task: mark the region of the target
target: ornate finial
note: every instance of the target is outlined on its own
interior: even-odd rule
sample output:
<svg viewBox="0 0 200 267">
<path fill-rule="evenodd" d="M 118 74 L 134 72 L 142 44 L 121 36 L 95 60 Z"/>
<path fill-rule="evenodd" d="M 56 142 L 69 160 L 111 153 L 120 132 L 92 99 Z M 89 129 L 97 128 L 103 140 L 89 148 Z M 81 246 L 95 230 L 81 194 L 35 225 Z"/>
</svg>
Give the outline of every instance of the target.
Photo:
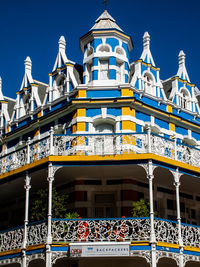
<svg viewBox="0 0 200 267">
<path fill-rule="evenodd" d="M 183 50 L 181 50 L 178 56 L 179 61 L 179 65 L 185 65 L 185 52 L 184 54 Z"/>
<path fill-rule="evenodd" d="M 150 36 L 148 32 L 145 32 L 143 38 L 143 44 L 144 48 L 149 48 L 150 46 Z"/>
<path fill-rule="evenodd" d="M 25 71 L 27 71 L 31 72 L 32 62 L 30 58 L 31 57 L 27 57 L 24 62 L 25 64 Z"/>
<path fill-rule="evenodd" d="M 107 4 L 108 0 L 104 0 L 104 2 L 103 2 L 105 5 L 105 10 L 107 10 Z"/>
<path fill-rule="evenodd" d="M 63 36 L 61 36 L 58 43 L 59 43 L 59 50 L 64 50 L 65 51 L 66 44 L 65 37 Z"/>
</svg>

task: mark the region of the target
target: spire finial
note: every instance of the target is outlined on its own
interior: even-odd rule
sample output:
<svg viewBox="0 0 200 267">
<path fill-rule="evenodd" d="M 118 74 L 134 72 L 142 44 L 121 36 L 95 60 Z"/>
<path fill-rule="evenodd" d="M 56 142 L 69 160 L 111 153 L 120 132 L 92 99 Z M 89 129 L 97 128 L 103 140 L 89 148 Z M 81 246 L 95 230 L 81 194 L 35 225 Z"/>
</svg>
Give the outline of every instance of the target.
<svg viewBox="0 0 200 267">
<path fill-rule="evenodd" d="M 148 32 L 145 32 L 143 38 L 143 44 L 144 48 L 149 48 L 150 46 L 150 36 Z"/>
<path fill-rule="evenodd" d="M 105 8 L 106 12 L 107 10 L 107 4 L 108 0 L 104 0 Z"/>
<path fill-rule="evenodd" d="M 31 72 L 32 66 L 32 62 L 29 56 L 25 59 L 24 63 L 25 65 L 25 72 Z"/>
<path fill-rule="evenodd" d="M 58 43 L 59 45 L 59 51 L 65 51 L 66 45 L 65 37 L 63 36 L 61 36 Z"/>
<path fill-rule="evenodd" d="M 185 65 L 185 52 L 184 54 L 183 50 L 181 50 L 178 56 L 179 63 L 179 67 L 181 65 Z"/>
</svg>

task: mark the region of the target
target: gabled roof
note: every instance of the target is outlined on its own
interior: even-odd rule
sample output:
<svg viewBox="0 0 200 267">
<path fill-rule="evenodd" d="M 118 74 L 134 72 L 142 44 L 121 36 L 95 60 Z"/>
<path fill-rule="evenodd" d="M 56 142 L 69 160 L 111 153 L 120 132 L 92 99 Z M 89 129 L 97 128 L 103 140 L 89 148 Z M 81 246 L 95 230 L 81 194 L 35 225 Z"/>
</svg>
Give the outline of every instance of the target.
<svg viewBox="0 0 200 267">
<path fill-rule="evenodd" d="M 106 11 L 108 10 L 105 10 L 97 19 L 95 22 L 95 24 L 91 29 L 91 30 L 96 29 L 117 29 L 121 31 L 123 31 L 116 23 L 115 19 Z"/>
</svg>

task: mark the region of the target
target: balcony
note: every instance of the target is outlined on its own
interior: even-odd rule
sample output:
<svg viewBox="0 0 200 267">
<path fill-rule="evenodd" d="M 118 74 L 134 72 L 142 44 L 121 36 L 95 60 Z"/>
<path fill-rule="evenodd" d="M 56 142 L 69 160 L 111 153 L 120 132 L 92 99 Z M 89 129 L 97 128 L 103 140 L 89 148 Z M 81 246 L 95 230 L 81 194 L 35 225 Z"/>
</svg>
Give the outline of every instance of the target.
<svg viewBox="0 0 200 267">
<path fill-rule="evenodd" d="M 54 135 L 51 133 L 50 135 L 42 139 L 35 141 L 28 141 L 27 144 L 23 145 L 18 149 L 6 154 L 0 156 L 0 174 L 5 173 L 23 166 L 30 163 L 35 162 L 50 155 L 63 156 L 86 155 L 86 156 L 95 155 L 104 156 L 111 155 L 134 154 L 138 154 L 151 153 L 181 162 L 189 164 L 196 167 L 200 167 L 200 150 L 194 147 L 179 143 L 174 139 L 169 139 L 158 135 L 147 133 L 107 134 L 70 135 Z"/>
<path fill-rule="evenodd" d="M 115 242 L 150 241 L 150 218 L 113 218 L 111 219 L 75 219 L 71 220 L 67 219 L 52 219 L 52 243 L 76 243 L 91 242 L 89 243 L 98 242 Z M 177 222 L 156 218 L 155 217 L 154 226 L 156 238 L 156 242 L 164 242 L 178 245 L 178 226 Z M 24 227 L 19 227 L 17 228 L 0 232 L 0 252 L 15 250 L 23 248 L 23 241 Z M 29 223 L 27 231 L 27 247 L 46 243 L 47 233 L 47 221 L 41 221 L 43 222 Z M 181 224 L 183 244 L 184 247 L 188 246 L 198 248 L 200 248 L 199 238 L 200 236 L 200 227 L 185 224 Z"/>
</svg>

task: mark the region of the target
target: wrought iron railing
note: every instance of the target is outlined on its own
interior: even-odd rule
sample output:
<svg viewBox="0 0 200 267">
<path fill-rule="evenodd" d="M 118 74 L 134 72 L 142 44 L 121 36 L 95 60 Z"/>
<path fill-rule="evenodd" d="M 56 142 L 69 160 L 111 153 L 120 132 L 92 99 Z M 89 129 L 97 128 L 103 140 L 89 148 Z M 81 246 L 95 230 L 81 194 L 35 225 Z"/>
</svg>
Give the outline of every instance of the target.
<svg viewBox="0 0 200 267">
<path fill-rule="evenodd" d="M 152 153 L 189 164 L 200 168 L 200 149 L 186 145 L 182 143 L 178 143 L 175 139 L 170 139 L 151 133 L 134 133 L 104 134 L 58 135 L 53 135 L 51 131 L 50 135 L 39 140 L 35 141 L 28 140 L 27 144 L 16 150 L 9 153 L 5 154 L 0 157 L 0 173 L 5 173 L 25 165 L 41 159 L 50 155 L 94 155 L 105 156 L 110 155 L 133 154 Z"/>
<path fill-rule="evenodd" d="M 57 242 L 103 242 L 146 241 L 150 241 L 150 220 L 147 216 L 146 218 L 118 218 L 86 219 L 52 219 L 52 242 L 56 243 Z M 178 244 L 179 239 L 177 222 L 158 218 L 155 218 L 154 223 L 156 242 L 165 242 L 173 244 Z M 0 252 L 21 248 L 23 244 L 24 230 L 22 226 L 17 228 L 0 232 Z M 26 246 L 42 244 L 46 243 L 47 237 L 47 221 L 42 221 L 40 222 L 30 223 L 27 228 L 27 241 Z M 200 247 L 200 227 L 186 224 L 181 224 L 182 234 L 183 246 Z"/>
</svg>

